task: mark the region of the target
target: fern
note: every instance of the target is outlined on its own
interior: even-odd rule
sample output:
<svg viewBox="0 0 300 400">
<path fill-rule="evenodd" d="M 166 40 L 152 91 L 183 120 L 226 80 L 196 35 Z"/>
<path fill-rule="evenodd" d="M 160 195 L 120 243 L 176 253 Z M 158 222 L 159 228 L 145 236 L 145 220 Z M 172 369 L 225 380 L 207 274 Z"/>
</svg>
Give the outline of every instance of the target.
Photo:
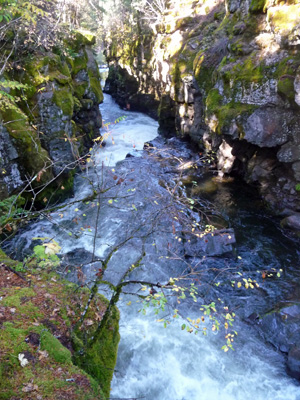
<svg viewBox="0 0 300 400">
<path fill-rule="evenodd" d="M 23 84 L 19 82 L 15 81 L 7 80 L 3 80 L 1 81 L 0 82 L 0 87 L 2 86 L 3 88 L 16 89 L 20 90 L 21 89 L 27 90 L 30 87 L 26 84 Z"/>
</svg>

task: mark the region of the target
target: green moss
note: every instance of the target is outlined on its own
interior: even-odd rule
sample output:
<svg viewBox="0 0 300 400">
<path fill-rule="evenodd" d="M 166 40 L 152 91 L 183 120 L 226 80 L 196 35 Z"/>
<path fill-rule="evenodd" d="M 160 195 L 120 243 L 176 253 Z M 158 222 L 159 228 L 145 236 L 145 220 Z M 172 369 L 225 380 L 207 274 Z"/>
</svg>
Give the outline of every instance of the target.
<svg viewBox="0 0 300 400">
<path fill-rule="evenodd" d="M 300 60 L 298 60 L 298 63 L 296 62 L 296 67 L 293 65 L 294 63 L 294 57 L 286 57 L 286 58 L 279 62 L 277 66 L 276 65 L 276 70 L 274 74 L 274 77 L 279 78 L 284 75 L 295 75 L 295 69 L 300 62 Z M 297 61 L 297 59 L 295 59 L 295 61 Z"/>
<path fill-rule="evenodd" d="M 84 30 L 79 30 L 74 32 L 75 34 L 75 43 L 77 46 L 84 45 L 92 46 L 93 45 L 96 43 L 96 37 L 92 32 Z"/>
<path fill-rule="evenodd" d="M 266 0 L 252 0 L 249 8 L 250 12 L 254 13 L 258 13 L 264 10 L 266 2 Z"/>
<path fill-rule="evenodd" d="M 13 260 L 10 258 L 0 249 L 0 262 L 1 262 L 17 270 L 22 266 L 22 263 L 15 260 Z"/>
<path fill-rule="evenodd" d="M 49 81 L 53 81 L 55 80 L 61 84 L 66 84 L 71 81 L 71 77 L 69 68 L 67 63 L 61 57 L 57 55 L 49 52 L 47 56 L 33 58 L 29 58 L 25 65 L 26 65 L 25 71 L 26 71 L 25 75 L 22 79 L 27 83 L 28 83 L 35 88 Z M 30 98 L 32 95 L 30 93 Z"/>
<path fill-rule="evenodd" d="M 20 307 L 21 303 L 21 298 L 24 297 L 31 297 L 35 295 L 35 293 L 33 289 L 29 288 L 23 288 L 17 291 L 16 291 L 14 295 L 5 297 L 3 300 L 2 304 L 9 307 Z"/>
<path fill-rule="evenodd" d="M 49 74 L 49 80 L 51 81 L 55 80 L 61 84 L 64 85 L 71 82 L 71 77 L 63 74 L 58 71 L 54 71 Z"/>
<path fill-rule="evenodd" d="M 235 102 L 233 101 L 227 104 L 223 104 L 223 98 L 219 93 L 218 89 L 212 89 L 208 94 L 206 101 L 206 120 L 210 120 L 211 116 L 215 116 L 217 119 L 215 123 L 214 131 L 219 134 L 222 134 L 225 129 L 229 127 L 232 121 L 237 117 L 247 113 L 248 114 L 252 113 L 256 108 L 256 106 Z M 241 131 L 241 137 L 243 134 Z"/>
<path fill-rule="evenodd" d="M 181 18 L 177 19 L 175 26 L 175 30 L 177 30 L 185 28 L 192 23 L 193 23 L 194 19 L 193 17 L 183 17 L 185 18 Z"/>
<path fill-rule="evenodd" d="M 29 346 L 25 341 L 27 334 L 27 329 L 19 328 L 14 327 L 14 324 L 10 322 L 5 322 L 1 330 L 1 338 L 0 336 L 1 349 L 6 348 L 8 351 L 9 356 L 10 354 L 9 360 L 9 364 L 17 366 L 18 362 L 17 356 L 20 352 L 29 350 Z"/>
<path fill-rule="evenodd" d="M 280 94 L 288 100 L 293 103 L 294 103 L 295 95 L 294 82 L 294 78 L 291 76 L 286 77 L 284 76 L 279 79 L 277 89 L 279 94 Z"/>
<path fill-rule="evenodd" d="M 2 303 L 2 307 L 16 308 L 13 320 L 9 321 L 4 321 L 1 327 L 0 344 L 0 373 L 1 399 L 24 398 L 23 387 L 30 382 L 38 386 L 38 392 L 44 399 L 68 398 L 84 400 L 106 399 L 98 382 L 79 367 L 73 364 L 71 352 L 61 344 L 59 340 L 55 338 L 44 324 L 44 320 L 48 320 L 47 309 L 51 315 L 51 323 L 60 329 L 63 315 L 64 319 L 63 325 L 71 327 L 76 319 L 76 315 L 70 318 L 68 310 L 78 313 L 77 303 L 79 299 L 84 302 L 89 296 L 88 289 L 81 290 L 78 295 L 77 286 L 71 283 L 62 281 L 54 274 L 48 274 L 44 271 L 39 272 L 37 278 L 35 269 L 33 274 L 31 270 L 32 288 L 22 288 L 14 287 L 1 289 L 1 295 L 4 291 L 4 297 Z M 116 337 L 118 340 L 118 313 L 115 318 L 113 311 L 106 330 L 100 344 L 96 343 L 95 352 L 101 352 L 101 354 L 95 354 L 95 358 L 105 358 L 108 364 L 104 363 L 102 367 L 109 367 L 113 373 L 114 364 L 109 363 L 109 358 L 115 360 L 117 348 Z M 40 296 L 45 293 L 45 289 L 49 294 L 47 301 L 47 307 L 41 307 L 39 314 L 31 313 L 38 308 L 33 304 L 40 304 Z M 29 358 L 29 363 L 22 369 L 18 357 L 21 352 L 28 352 L 34 358 Z M 25 340 L 32 333 L 38 334 L 40 343 L 38 347 Z M 57 320 L 53 311 L 57 305 L 58 300 L 61 310 Z M 97 306 L 102 307 L 108 302 L 102 298 L 98 300 Z M 8 263 L 8 257 L 0 250 L 0 257 Z M 95 306 L 90 312 L 89 318 L 94 319 Z M 101 379 L 112 378 L 103 372 Z M 107 389 L 109 398 L 109 382 L 105 382 Z M 46 351 L 46 355 L 42 357 L 40 351 Z M 98 379 L 100 375 L 99 371 L 94 373 Z M 66 378 L 75 378 L 74 383 Z M 88 361 L 88 369 L 93 369 Z M 84 364 L 82 355 L 80 361 Z M 32 263 L 27 268 L 32 268 Z M 29 296 L 32 301 L 27 301 Z M 104 348 L 107 343 L 108 349 Z M 55 276 L 55 280 L 50 279 Z M 96 370 L 99 365 L 95 365 Z"/>
<path fill-rule="evenodd" d="M 178 99 L 178 95 L 181 85 L 181 76 L 179 66 L 177 62 L 175 62 L 172 67 L 170 71 L 170 74 L 172 78 L 172 84 L 174 88 L 175 98 L 174 100 L 177 101 Z"/>
<path fill-rule="evenodd" d="M 219 89 L 212 89 L 208 94 L 206 101 L 206 105 L 207 109 L 213 112 L 215 112 L 222 106 L 222 102 L 223 98 L 220 94 L 218 90 Z"/>
<path fill-rule="evenodd" d="M 77 97 L 72 98 L 74 99 L 74 112 L 76 113 L 81 110 L 82 106 L 82 105 L 80 101 Z"/>
<path fill-rule="evenodd" d="M 79 71 L 80 71 L 87 68 L 87 64 L 88 58 L 86 53 L 84 50 L 83 54 L 78 55 L 74 57 L 73 62 L 73 67 L 72 71 L 75 76 Z"/>
<path fill-rule="evenodd" d="M 11 109 L 5 109 L 1 111 L 3 120 L 6 124 L 6 128 L 11 136 L 16 139 L 20 139 L 26 146 L 32 146 L 31 137 L 27 134 L 30 128 L 28 124 L 28 118 L 21 110 Z"/>
<path fill-rule="evenodd" d="M 80 101 L 86 93 L 86 92 L 88 88 L 88 82 L 75 82 L 75 80 L 73 83 L 75 97 L 76 96 Z"/>
<path fill-rule="evenodd" d="M 239 20 L 238 13 L 233 13 L 235 14 L 230 14 L 225 16 L 218 28 L 216 29 L 215 33 L 217 33 L 220 37 L 220 35 L 225 36 L 229 36 L 227 37 L 232 38 L 234 35 L 234 27 Z"/>
<path fill-rule="evenodd" d="M 100 82 L 97 78 L 93 77 L 90 77 L 90 88 L 94 95 L 95 95 L 95 99 L 97 102 L 98 103 L 102 103 L 103 101 L 103 93 L 101 87 Z"/>
<path fill-rule="evenodd" d="M 72 362 L 72 356 L 70 351 L 60 343 L 60 341 L 53 336 L 50 332 L 46 331 L 42 333 L 41 338 L 41 346 L 42 350 L 46 350 L 51 358 L 53 358 L 56 362 L 61 363 L 66 363 L 71 364 Z"/>
<path fill-rule="evenodd" d="M 265 69 L 263 63 L 257 64 L 251 57 L 247 57 L 243 62 L 237 64 L 229 71 L 222 76 L 227 77 L 229 83 L 230 79 L 237 81 L 241 81 L 244 83 L 250 83 L 252 82 L 259 83 L 267 79 L 267 78 L 264 72 Z"/>
<path fill-rule="evenodd" d="M 54 91 L 53 97 L 53 101 L 63 112 L 63 114 L 71 117 L 73 115 L 74 105 L 74 101 L 73 97 L 72 92 L 69 87 L 64 87 L 62 88 Z"/>
<path fill-rule="evenodd" d="M 15 328 L 13 323 L 4 323 L 1 332 L 0 342 L 1 348 L 8 352 L 6 357 L 2 359 L 0 368 L 1 390 L 1 399 L 11 399 L 14 394 L 19 398 L 23 398 L 22 387 L 29 382 L 34 382 L 43 398 L 60 398 L 59 393 L 68 393 L 71 384 L 58 375 L 53 376 L 53 370 L 60 368 L 67 372 L 67 377 L 78 376 L 85 376 L 90 383 L 91 387 L 78 388 L 78 399 L 93 399 L 100 398 L 104 400 L 104 396 L 99 396 L 101 390 L 95 380 L 86 374 L 77 367 L 72 364 L 71 353 L 53 336 L 42 326 L 27 328 Z M 47 362 L 45 365 L 41 365 L 38 358 L 39 353 L 26 343 L 25 338 L 32 332 L 40 334 L 41 348 L 39 349 L 48 351 Z M 35 357 L 35 361 L 23 368 L 19 365 L 18 354 L 28 351 Z"/>
<path fill-rule="evenodd" d="M 2 117 L 4 122 L 6 122 L 6 128 L 9 134 L 14 140 L 14 144 L 17 150 L 26 172 L 30 174 L 39 172 L 49 164 L 49 157 L 47 152 L 42 148 L 36 131 L 29 125 L 27 117 L 20 111 L 13 109 L 7 109 L 2 112 Z M 45 182 L 52 177 L 52 171 L 49 169 L 42 174 L 40 184 Z"/>
<path fill-rule="evenodd" d="M 287 7 L 276 8 L 272 8 L 268 9 L 267 15 L 271 25 L 276 32 L 286 32 L 286 34 L 290 33 L 300 22 L 300 5 L 299 4 L 295 5 L 291 5 Z"/>
<path fill-rule="evenodd" d="M 208 65 L 205 61 L 205 59 L 206 55 L 204 50 L 200 50 L 197 54 L 194 60 L 193 65 L 194 75 L 199 87 L 207 93 L 212 87 L 213 85 L 212 76 L 213 78 L 214 69 Z"/>
<path fill-rule="evenodd" d="M 110 398 L 110 383 L 113 375 L 113 371 L 116 363 L 118 343 L 120 338 L 118 330 L 119 318 L 119 313 L 116 307 L 113 306 L 110 317 L 101 335 L 93 347 L 86 350 L 83 358 L 80 352 L 83 348 L 83 343 L 82 341 L 84 333 L 79 331 L 73 336 L 75 349 L 74 361 L 82 368 L 99 382 L 106 397 Z M 107 303 L 107 300 L 101 295 L 102 300 Z M 91 337 L 94 332 L 90 332 Z"/>
</svg>

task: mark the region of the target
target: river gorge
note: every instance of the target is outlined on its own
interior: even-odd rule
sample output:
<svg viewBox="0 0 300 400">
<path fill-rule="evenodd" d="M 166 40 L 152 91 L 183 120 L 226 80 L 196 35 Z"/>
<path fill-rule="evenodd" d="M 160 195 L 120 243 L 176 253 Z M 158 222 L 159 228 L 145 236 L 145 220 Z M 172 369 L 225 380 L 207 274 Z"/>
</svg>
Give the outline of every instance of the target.
<svg viewBox="0 0 300 400">
<path fill-rule="evenodd" d="M 100 259 L 119 243 L 123 243 L 113 255 L 102 278 L 116 284 L 132 264 L 143 255 L 139 266 L 130 273 L 128 280 L 167 283 L 169 279 L 182 276 L 192 271 L 198 288 L 197 301 L 182 301 L 178 307 L 181 315 L 164 328 L 163 323 L 155 321 L 173 312 L 172 299 L 166 310 L 157 316 L 151 308 L 144 317 L 138 310 L 144 307 L 139 297 L 141 286 L 137 284 L 126 286 L 118 305 L 121 312 L 120 330 L 121 336 L 117 364 L 112 384 L 111 398 L 182 399 L 253 399 L 254 392 L 257 399 L 299 400 L 299 383 L 286 375 L 286 359 L 298 332 L 295 328 L 299 319 L 297 296 L 300 276 L 298 240 L 292 240 L 281 230 L 278 219 L 265 208 L 256 190 L 237 181 L 216 179 L 217 173 L 205 165 L 201 156 L 189 144 L 173 138 L 166 140 L 157 134 L 158 124 L 148 116 L 120 109 L 107 94 L 100 110 L 109 130 L 104 147 L 95 146 L 92 161 L 83 172 L 76 174 L 74 197 L 68 200 L 64 208 L 31 224 L 15 238 L 5 250 L 10 253 L 13 248 L 21 259 L 31 253 L 35 237 L 47 237 L 55 239 L 61 247 L 61 257 L 70 270 L 67 274 L 69 279 L 76 280 L 76 266 L 81 266 L 87 283 L 93 279 L 100 263 L 94 260 Z M 226 343 L 224 328 L 217 334 L 211 330 L 211 322 L 204 323 L 208 330 L 207 336 L 182 331 L 181 327 L 187 317 L 194 319 L 202 316 L 201 305 L 219 301 L 218 311 L 221 315 L 226 307 L 236 314 L 234 329 L 237 333 L 233 344 L 234 350 L 224 351 L 220 349 Z M 206 245 L 206 237 L 190 244 L 187 231 L 191 224 L 215 224 L 220 232 L 221 238 Z M 98 186 L 106 188 L 97 200 L 81 202 Z M 243 278 L 251 279 L 259 284 L 253 289 L 244 287 Z M 110 292 L 100 285 L 100 291 L 109 296 Z M 243 285 L 236 286 L 240 278 Z"/>
</svg>

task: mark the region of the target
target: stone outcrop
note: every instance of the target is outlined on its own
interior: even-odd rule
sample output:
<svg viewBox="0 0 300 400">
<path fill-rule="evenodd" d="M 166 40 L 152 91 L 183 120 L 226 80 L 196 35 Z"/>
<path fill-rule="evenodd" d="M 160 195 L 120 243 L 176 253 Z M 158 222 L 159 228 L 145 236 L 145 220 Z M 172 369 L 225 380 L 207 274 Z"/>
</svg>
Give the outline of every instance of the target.
<svg viewBox="0 0 300 400">
<path fill-rule="evenodd" d="M 279 304 L 275 309 L 264 315 L 255 319 L 252 323 L 257 325 L 260 333 L 266 341 L 287 356 L 287 369 L 290 375 L 297 379 L 300 379 L 300 331 L 299 327 L 300 315 L 300 306 L 298 302 L 290 302 L 292 303 Z"/>
<path fill-rule="evenodd" d="M 99 71 L 91 47 L 95 42 L 95 37 L 78 32 L 75 32 L 72 38 L 67 41 L 65 52 L 68 56 L 51 52 L 40 54 L 34 54 L 26 60 L 23 69 L 15 62 L 15 67 L 10 73 L 10 78 L 27 85 L 25 92 L 26 100 L 19 101 L 18 106 L 4 107 L 0 110 L 0 199 L 6 198 L 19 191 L 31 182 L 28 188 L 40 191 L 41 186 L 54 182 L 41 193 L 40 197 L 50 199 L 54 193 L 57 198 L 64 196 L 72 186 L 75 166 L 79 159 L 88 152 L 93 143 L 93 139 L 99 136 L 99 132 L 102 122 L 99 105 L 104 99 L 99 81 Z"/>
<path fill-rule="evenodd" d="M 163 21 L 148 28 L 144 28 L 143 35 L 133 29 L 130 33 L 131 46 L 125 40 L 122 48 L 112 36 L 108 39 L 107 58 L 111 67 L 106 89 L 114 95 L 124 107 L 128 102 L 133 109 L 149 108 L 151 116 L 157 114 L 161 129 L 168 135 L 176 134 L 188 138 L 200 146 L 217 152 L 219 174 L 235 174 L 241 176 L 249 183 L 257 184 L 265 200 L 280 214 L 288 216 L 299 210 L 300 151 L 300 5 L 298 0 L 278 5 L 273 1 L 239 0 L 214 1 L 209 3 L 189 0 L 173 6 L 163 17 Z"/>
</svg>

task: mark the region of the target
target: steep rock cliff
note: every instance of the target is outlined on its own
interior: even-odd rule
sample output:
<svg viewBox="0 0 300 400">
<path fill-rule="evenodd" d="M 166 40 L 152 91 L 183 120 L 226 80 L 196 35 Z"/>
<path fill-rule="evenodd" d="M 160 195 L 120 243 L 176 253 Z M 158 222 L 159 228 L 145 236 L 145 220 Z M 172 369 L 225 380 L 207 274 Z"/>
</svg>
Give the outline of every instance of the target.
<svg viewBox="0 0 300 400">
<path fill-rule="evenodd" d="M 164 14 L 162 22 L 151 25 L 151 30 L 144 29 L 143 34 L 133 27 L 134 46 L 125 44 L 122 48 L 113 37 L 108 38 L 107 57 L 111 67 L 106 89 L 122 101 L 123 106 L 129 103 L 132 109 L 145 109 L 145 103 L 140 98 L 146 98 L 146 103 L 151 115 L 157 114 L 161 129 L 168 135 L 177 134 L 183 137 L 188 137 L 200 147 L 216 151 L 219 176 L 230 173 L 242 176 L 247 182 L 257 184 L 264 198 L 279 214 L 288 215 L 299 212 L 300 152 L 300 5 L 298 0 L 278 4 L 272 1 L 243 0 L 209 1 L 199 1 L 185 0 L 172 7 Z"/>
<path fill-rule="evenodd" d="M 24 95 L 17 106 L 0 108 L 0 199 L 6 198 L 26 187 L 39 192 L 42 186 L 55 181 L 40 194 L 39 198 L 62 197 L 72 186 L 75 165 L 82 155 L 86 154 L 93 143 L 93 138 L 99 136 L 99 132 L 102 122 L 99 105 L 103 100 L 102 90 L 100 85 L 98 68 L 91 47 L 95 42 L 96 37 L 78 32 L 74 32 L 73 36 L 65 42 L 66 50 L 64 55 L 51 52 L 30 54 L 24 59 L 14 62 L 14 67 L 9 74 L 9 78 L 27 85 L 27 89 L 21 93 L 17 91 L 11 94 L 18 96 Z"/>
</svg>

